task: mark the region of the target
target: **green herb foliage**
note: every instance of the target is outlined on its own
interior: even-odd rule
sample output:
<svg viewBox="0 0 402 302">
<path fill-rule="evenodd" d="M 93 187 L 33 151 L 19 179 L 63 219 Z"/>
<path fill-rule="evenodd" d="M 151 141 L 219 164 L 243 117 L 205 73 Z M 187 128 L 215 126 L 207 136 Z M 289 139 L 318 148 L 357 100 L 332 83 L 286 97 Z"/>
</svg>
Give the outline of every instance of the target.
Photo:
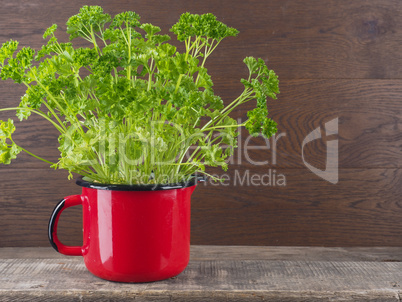
<svg viewBox="0 0 402 302">
<path fill-rule="evenodd" d="M 169 42 L 171 36 L 159 34 L 160 28 L 148 23 L 140 23 L 140 18 L 135 12 L 123 12 L 112 18 L 98 6 L 83 6 L 77 15 L 71 17 L 67 22 L 67 32 L 70 36 L 70 41 L 77 38 L 88 40 L 88 47 L 74 47 L 72 43 L 60 43 L 54 34 L 58 26 L 53 25 L 45 31 L 43 36 L 48 42 L 37 52 L 27 46 L 18 51 L 18 42 L 12 40 L 4 43 L 0 49 L 0 75 L 3 80 L 9 79 L 25 85 L 27 89 L 18 107 L 0 109 L 5 110 L 15 110 L 20 121 L 26 119 L 33 113 L 45 119 L 60 132 L 59 141 L 60 158 L 58 162 L 52 163 L 29 152 L 15 143 L 11 136 L 15 129 L 13 121 L 0 122 L 0 163 L 7 164 L 23 151 L 58 168 L 77 173 L 97 182 L 118 184 L 147 183 L 171 183 L 185 179 L 197 172 L 205 173 L 205 166 L 220 166 L 227 170 L 227 161 L 237 144 L 238 127 L 245 126 L 252 136 L 262 135 L 268 138 L 277 131 L 276 123 L 268 117 L 267 97 L 275 99 L 278 91 L 278 79 L 274 72 L 268 69 L 263 60 L 250 57 L 243 59 L 249 70 L 249 78 L 240 80 L 245 90 L 234 100 L 225 107 L 221 98 L 214 94 L 212 81 L 205 66 L 207 59 L 224 38 L 238 35 L 238 31 L 219 22 L 213 14 L 200 15 L 187 13 L 183 14 L 171 30 L 185 46 L 185 52 L 181 53 Z M 256 101 L 256 108 L 247 113 L 248 120 L 240 124 L 229 116 L 234 109 L 248 101 Z"/>
</svg>

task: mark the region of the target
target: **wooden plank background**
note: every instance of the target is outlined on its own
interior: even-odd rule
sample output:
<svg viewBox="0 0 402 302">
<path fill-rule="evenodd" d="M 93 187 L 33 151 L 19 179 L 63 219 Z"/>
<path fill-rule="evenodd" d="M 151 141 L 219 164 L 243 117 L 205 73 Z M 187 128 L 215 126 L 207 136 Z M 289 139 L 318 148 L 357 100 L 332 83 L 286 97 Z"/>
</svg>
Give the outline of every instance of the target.
<svg viewBox="0 0 402 302">
<path fill-rule="evenodd" d="M 0 298 L 2 302 L 67 302 L 154 301 L 162 302 L 179 301 L 225 302 L 230 301 L 311 302 L 334 301 L 373 302 L 400 302 L 402 275 L 402 262 L 394 259 L 400 259 L 402 248 L 394 247 L 339 248 L 317 247 L 213 246 L 207 245 L 197 246 L 193 245 L 189 264 L 185 271 L 176 277 L 156 282 L 129 284 L 102 280 L 91 274 L 86 268 L 81 257 L 70 257 L 58 254 L 51 248 L 0 248 L 0 271 L 2 279 L 0 286 Z"/>
<path fill-rule="evenodd" d="M 265 59 L 279 76 L 281 93 L 278 100 L 270 102 L 270 114 L 278 122 L 281 135 L 276 142 L 276 152 L 273 152 L 273 140 L 269 141 L 271 149 L 248 150 L 248 156 L 254 161 L 269 161 L 262 165 L 251 165 L 244 153 L 244 144 L 251 146 L 262 146 L 267 143 L 260 138 L 250 140 L 242 133 L 241 146 L 227 175 L 233 179 L 226 185 L 199 185 L 192 198 L 192 244 L 328 246 L 402 246 L 402 38 L 402 2 L 398 0 L 331 0 L 211 1 L 159 1 L 143 0 L 87 1 L 3 0 L 0 6 L 0 43 L 12 38 L 20 41 L 22 45 L 41 46 L 43 30 L 56 22 L 61 30 L 65 30 L 65 23 L 69 16 L 76 14 L 81 6 L 95 4 L 103 6 L 105 11 L 113 15 L 126 10 L 133 10 L 140 14 L 143 22 L 149 22 L 168 30 L 183 12 L 201 13 L 212 12 L 222 21 L 240 30 L 240 36 L 223 41 L 207 65 L 214 80 L 216 92 L 228 103 L 241 92 L 240 78 L 246 76 L 247 71 L 242 61 L 245 56 L 251 55 Z M 66 172 L 49 170 L 47 165 L 22 154 L 11 166 L 0 166 L 0 247 L 13 246 L 47 246 L 47 222 L 53 208 L 58 200 L 67 195 L 78 194 L 81 190 L 71 181 L 67 181 Z M 328 138 L 339 140 L 339 183 L 332 184 L 315 175 L 304 165 L 301 154 L 302 141 L 310 132 L 335 118 L 339 118 L 339 134 Z M 15 140 L 34 153 L 57 161 L 57 133 L 46 128 L 46 123 L 33 116 L 28 123 L 18 124 Z M 78 245 L 81 241 L 81 214 L 78 208 L 67 210 L 60 221 L 61 239 L 66 243 Z M 237 174 L 264 175 L 269 172 L 285 176 L 287 186 L 239 186 L 234 183 Z M 311 165 L 325 170 L 326 140 L 317 140 L 305 146 L 305 158 Z M 0 84 L 0 107 L 15 106 L 25 89 L 3 80 Z M 236 111 L 237 117 L 245 117 L 244 109 Z M 5 119 L 10 115 L 2 113 L 0 119 Z M 67 37 L 59 32 L 60 40 Z M 219 170 L 214 169 L 210 171 L 222 174 Z"/>
</svg>

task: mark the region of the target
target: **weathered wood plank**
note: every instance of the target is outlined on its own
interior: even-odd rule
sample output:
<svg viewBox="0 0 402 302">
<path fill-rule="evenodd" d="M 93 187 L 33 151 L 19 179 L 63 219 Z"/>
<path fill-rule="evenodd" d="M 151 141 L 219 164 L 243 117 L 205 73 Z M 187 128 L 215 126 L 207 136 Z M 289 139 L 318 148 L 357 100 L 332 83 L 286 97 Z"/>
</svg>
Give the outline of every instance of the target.
<svg viewBox="0 0 402 302">
<path fill-rule="evenodd" d="M 0 259 L 0 297 L 2 301 L 28 301 L 63 301 L 76 301 L 115 301 L 121 299 L 127 300 L 156 301 L 253 301 L 259 300 L 280 301 L 399 301 L 399 287 L 402 282 L 402 262 L 307 261 L 233 260 L 191 260 L 186 270 L 178 276 L 161 282 L 134 284 L 128 284 L 104 281 L 90 274 L 86 269 L 80 257 L 53 259 Z"/>
<path fill-rule="evenodd" d="M 276 182 L 269 185 L 267 176 L 263 180 L 266 185 L 252 180 L 253 174 L 259 177 L 270 172 L 264 167 L 249 168 L 239 167 L 226 172 L 232 179 L 222 184 L 209 183 L 200 185 L 195 191 L 192 197 L 192 244 L 240 245 L 321 246 L 401 246 L 401 237 L 402 227 L 400 220 L 402 209 L 400 204 L 402 169 L 341 169 L 339 183 L 334 185 L 325 181 L 306 169 L 276 169 L 276 175 L 283 174 L 286 179 L 286 186 L 279 186 Z M 0 176 L 0 246 L 48 246 L 47 231 L 48 220 L 56 202 L 67 195 L 79 194 L 81 190 L 73 181 L 67 181 L 65 173 L 61 171 L 43 170 L 24 170 L 23 175 L 30 172 L 32 176 L 22 182 L 20 170 L 5 170 Z M 81 243 L 82 226 L 80 210 L 78 206 L 75 211 L 68 209 L 60 220 L 61 241 L 75 245 Z"/>
<path fill-rule="evenodd" d="M 62 294 L 55 292 L 37 293 L 28 291 L 26 292 L 9 292 L 4 296 L 2 302 L 49 302 L 53 301 L 58 302 L 98 302 L 125 301 L 154 302 L 182 302 L 186 301 L 211 302 L 236 302 L 245 301 L 296 302 L 327 302 L 340 301 L 344 302 L 348 301 L 353 302 L 400 302 L 398 295 L 396 292 L 372 291 L 361 293 L 336 292 L 336 293 L 327 292 L 323 293 L 311 292 L 277 292 L 271 291 L 263 293 L 245 292 L 237 293 L 196 291 L 182 292 L 162 292 L 152 293 L 144 292 L 137 294 L 114 292 L 86 292 L 78 294 L 74 292 L 66 292 Z"/>
<path fill-rule="evenodd" d="M 231 181 L 227 186 L 220 185 L 199 186 L 194 194 L 192 224 L 197 227 L 192 229 L 192 242 L 197 245 L 202 238 L 208 238 L 209 244 L 224 245 L 233 245 L 232 239 L 236 237 L 236 244 L 251 245 L 310 246 L 398 246 L 401 231 L 400 216 L 401 209 L 400 205 L 402 170 L 354 169 L 340 169 L 338 184 L 334 185 L 325 181 L 308 171 L 299 169 L 276 169 L 276 175 L 283 174 L 287 181 L 286 186 L 270 185 L 261 187 L 258 177 L 269 172 L 265 167 L 243 168 L 229 173 Z M 242 187 L 239 179 L 243 180 L 248 173 Z M 252 181 L 253 174 L 257 176 L 257 181 Z M 264 181 L 268 182 L 268 176 Z"/>
<path fill-rule="evenodd" d="M 47 227 L 48 221 L 53 210 L 58 201 L 67 195 L 81 194 L 81 188 L 76 185 L 74 181 L 67 181 L 67 172 L 48 169 L 36 170 L 38 169 L 32 169 L 19 170 L 18 174 L 1 166 L 0 171 L 0 178 L 2 182 L 0 185 L 0 246 L 11 246 L 7 242 L 13 241 L 12 246 L 48 246 L 47 241 Z M 80 207 L 75 207 L 67 210 L 63 214 L 63 219 L 60 219 L 60 235 L 62 240 L 68 244 L 78 244 L 82 243 L 82 216 Z"/>
<path fill-rule="evenodd" d="M 266 260 L 301 261 L 352 261 L 356 262 L 363 261 L 390 262 L 402 262 L 402 248 L 398 247 L 353 247 L 349 248 L 345 247 L 319 247 L 277 246 L 230 246 L 198 245 L 191 245 L 191 260 L 195 260 L 199 261 L 204 260 Z M 36 250 L 32 248 L 27 248 L 27 250 Z M 17 248 L 10 248 L 15 250 Z"/>
<path fill-rule="evenodd" d="M 194 2 L 178 1 L 174 2 L 163 0 L 158 2 L 158 7 L 147 1 L 138 1 L 134 3 L 123 1 L 112 2 L 91 0 L 84 3 L 101 5 L 112 15 L 125 10 L 134 10 L 142 16 L 142 21 L 153 23 L 163 28 L 164 32 L 177 21 L 180 14 L 187 11 L 194 13 L 212 12 L 226 23 L 241 30 L 237 39 L 229 39 L 222 44 L 208 66 L 217 76 L 232 79 L 241 66 L 241 61 L 245 56 L 252 55 L 268 59 L 271 66 L 284 78 L 401 78 L 401 72 L 399 67 L 402 62 L 401 46 L 402 34 L 402 22 L 399 17 L 402 13 L 402 4 L 396 0 L 351 1 L 343 0 L 333 0 L 327 1 L 311 0 L 307 2 L 299 0 L 282 1 L 278 0 L 270 1 L 268 6 L 265 1 L 239 1 L 223 0 L 218 3 L 211 0 Z M 22 41 L 24 45 L 29 44 L 38 47 L 42 40 L 43 31 L 53 23 L 58 23 L 65 30 L 65 23 L 69 17 L 77 13 L 83 2 L 78 0 L 66 2 L 59 0 L 50 2 L 45 0 L 17 0 L 6 2 L 0 9 L 0 41 L 13 37 Z"/>
<path fill-rule="evenodd" d="M 339 168 L 380 168 L 402 167 L 402 134 L 401 130 L 402 120 L 402 105 L 400 98 L 402 91 L 399 80 L 376 81 L 372 80 L 293 80 L 281 82 L 281 93 L 278 99 L 269 102 L 270 114 L 278 124 L 278 130 L 277 138 L 269 140 L 268 147 L 245 152 L 246 146 L 263 146 L 268 144 L 263 139 L 259 138 L 246 143 L 247 136 L 242 136 L 242 165 L 252 165 L 245 157 L 246 153 L 253 161 L 260 162 L 268 161 L 267 166 L 282 168 L 283 167 L 305 167 L 302 155 L 304 151 L 304 160 L 319 169 L 325 170 L 327 147 L 327 141 L 338 140 L 338 146 Z M 315 128 L 320 128 L 322 138 L 306 144 L 302 150 L 304 140 Z M 326 135 L 325 124 L 338 118 L 337 127 L 337 133 L 333 135 Z M 245 118 L 245 114 L 243 110 L 239 115 Z M 244 107 L 250 109 L 252 104 Z"/>
<path fill-rule="evenodd" d="M 278 100 L 269 102 L 270 114 L 279 124 L 279 130 L 276 139 L 272 138 L 268 143 L 261 138 L 250 138 L 244 130 L 239 137 L 239 145 L 231 161 L 235 164 L 251 166 L 257 162 L 267 166 L 281 168 L 305 168 L 302 156 L 302 140 L 312 131 L 318 127 L 322 128 L 323 138 L 307 144 L 303 148 L 305 161 L 320 169 L 325 170 L 326 152 L 325 123 L 338 117 L 338 134 L 329 136 L 328 140 L 338 139 L 339 168 L 391 168 L 402 167 L 402 134 L 400 130 L 402 123 L 402 108 L 401 101 L 402 89 L 401 80 L 286 80 L 281 82 L 281 93 Z M 28 121 L 16 122 L 17 131 L 14 136 L 15 141 L 34 153 L 54 162 L 58 160 L 57 140 L 58 134 L 47 122 L 36 116 L 32 116 Z M 0 107 L 18 106 L 18 97 L 24 93 L 0 82 L 0 92 L 4 96 Z M 22 154 L 8 167 L 13 169 L 26 168 L 45 168 L 50 166 L 26 154 Z M 236 89 L 226 83 L 221 88 L 220 94 L 228 102 L 236 97 L 240 83 L 236 84 Z M 245 111 L 255 106 L 254 102 L 235 113 L 234 117 L 245 119 Z M 0 117 L 4 120 L 15 115 L 11 112 L 1 112 Z"/>
<path fill-rule="evenodd" d="M 311 247 L 285 246 L 227 246 L 205 245 L 192 245 L 190 251 L 190 261 L 221 260 L 271 260 L 294 261 L 350 261 L 357 262 L 364 261 L 368 262 L 372 261 L 377 262 L 402 262 L 402 247 Z M 80 261 L 81 257 L 75 257 L 65 256 L 57 252 L 51 247 L 8 247 L 0 249 L 0 259 L 66 259 Z"/>
</svg>

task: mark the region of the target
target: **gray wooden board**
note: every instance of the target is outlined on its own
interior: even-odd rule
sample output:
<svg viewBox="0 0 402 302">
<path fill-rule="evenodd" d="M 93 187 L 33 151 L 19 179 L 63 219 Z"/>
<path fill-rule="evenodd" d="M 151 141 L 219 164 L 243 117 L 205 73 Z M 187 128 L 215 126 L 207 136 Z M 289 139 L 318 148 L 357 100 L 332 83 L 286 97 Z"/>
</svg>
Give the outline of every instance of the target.
<svg viewBox="0 0 402 302">
<path fill-rule="evenodd" d="M 389 262 L 391 261 L 402 262 L 402 247 L 313 247 L 291 246 L 226 246 L 204 245 L 191 245 L 191 260 L 281 260 L 336 261 L 366 261 Z M 65 258 L 72 259 L 57 253 L 52 247 L 8 247 L 6 248 L 0 248 L 0 259 L 14 258 L 12 259 L 23 258 L 48 259 L 58 258 L 57 259 Z"/>
<path fill-rule="evenodd" d="M 208 247 L 198 247 L 192 255 L 192 259 L 184 272 L 176 277 L 163 281 L 139 284 L 128 284 L 104 281 L 94 276 L 87 271 L 81 257 L 59 257 L 43 259 L 34 258 L 0 257 L 0 301 L 116 301 L 120 300 L 151 301 L 283 301 L 400 301 L 399 297 L 402 281 L 402 262 L 359 261 L 333 260 L 329 261 L 317 260 L 263 260 L 260 252 L 253 261 L 249 251 L 246 261 L 236 257 L 235 248 L 241 251 L 244 247 L 209 247 L 211 250 L 220 251 L 217 260 L 210 259 L 198 260 L 195 254 L 205 251 Z M 231 252 L 226 260 L 223 257 L 225 249 Z M 256 247 L 254 251 L 269 249 Z M 31 250 L 34 255 L 36 249 L 25 249 Z M 50 253 L 48 249 L 41 254 Z M 306 248 L 303 253 L 309 254 Z"/>
</svg>

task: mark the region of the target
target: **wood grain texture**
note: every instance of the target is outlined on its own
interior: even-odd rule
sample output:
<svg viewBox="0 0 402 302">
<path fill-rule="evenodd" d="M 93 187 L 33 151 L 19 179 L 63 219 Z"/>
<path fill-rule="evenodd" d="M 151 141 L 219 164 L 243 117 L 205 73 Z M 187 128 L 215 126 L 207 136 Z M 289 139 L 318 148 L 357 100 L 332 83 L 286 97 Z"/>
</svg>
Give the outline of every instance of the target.
<svg viewBox="0 0 402 302">
<path fill-rule="evenodd" d="M 228 186 L 219 186 L 199 187 L 193 196 L 192 244 L 199 244 L 205 237 L 213 244 L 233 244 L 232 240 L 236 237 L 236 244 L 255 245 L 310 245 L 339 246 L 341 241 L 343 246 L 374 246 L 378 245 L 399 246 L 400 224 L 401 169 L 341 169 L 339 183 L 334 185 L 324 181 L 306 170 L 298 169 L 277 169 L 276 175 L 283 174 L 286 179 L 286 186 L 271 185 L 265 186 L 255 186 L 259 181 L 252 182 L 252 175 L 261 175 L 270 172 L 263 168 L 253 168 L 248 171 L 249 185 L 240 186 L 239 174 L 243 181 L 248 169 L 239 168 L 237 172 L 233 171 L 232 182 L 228 182 Z M 263 181 L 268 183 L 268 177 Z"/>
<path fill-rule="evenodd" d="M 32 169 L 20 170 L 6 170 L 2 169 L 0 175 L 2 180 L 0 186 L 0 246 L 47 246 L 47 227 L 49 219 L 53 209 L 64 196 L 79 194 L 81 193 L 81 188 L 75 185 L 74 181 L 67 181 L 67 172 L 61 171 Z M 60 239 L 69 244 L 82 244 L 82 216 L 79 206 L 66 210 L 60 222 Z"/>
<path fill-rule="evenodd" d="M 271 66 L 284 78 L 401 78 L 400 66 L 402 62 L 402 54 L 400 50 L 402 38 L 402 21 L 399 17 L 402 12 L 402 4 L 397 0 L 383 0 L 361 1 L 333 0 L 323 2 L 318 0 L 303 1 L 299 0 L 274 0 L 269 2 L 252 0 L 246 1 L 190 1 L 127 1 L 73 1 L 17 0 L 4 2 L 0 11 L 0 40 L 12 37 L 20 40 L 25 44 L 40 46 L 42 32 L 53 23 L 57 23 L 65 30 L 65 23 L 69 17 L 77 13 L 79 8 L 84 4 L 91 5 L 95 4 L 103 6 L 107 12 L 113 15 L 125 10 L 133 10 L 141 15 L 143 21 L 152 23 L 166 29 L 176 22 L 180 14 L 187 11 L 198 13 L 212 12 L 229 25 L 238 28 L 242 34 L 236 39 L 229 39 L 222 44 L 209 65 L 219 78 L 232 79 L 235 74 L 227 67 L 231 65 L 237 66 L 245 56 L 252 55 L 268 59 Z"/>
<path fill-rule="evenodd" d="M 162 27 L 164 34 L 183 12 L 203 13 L 212 12 L 222 21 L 240 30 L 240 36 L 223 41 L 207 65 L 215 84 L 215 91 L 228 103 L 241 92 L 240 78 L 246 76 L 247 71 L 242 61 L 244 57 L 251 55 L 265 59 L 279 75 L 281 93 L 278 101 L 269 101 L 270 114 L 279 124 L 279 132 L 283 135 L 277 140 L 275 149 L 271 138 L 269 148 L 244 151 L 245 145 L 261 147 L 267 142 L 259 138 L 249 140 L 244 133 L 240 140 L 241 147 L 236 152 L 228 176 L 233 180 L 237 173 L 261 176 L 271 170 L 286 176 L 286 186 L 212 186 L 198 188 L 193 196 L 192 219 L 192 244 L 205 244 L 365 246 L 377 245 L 402 246 L 401 228 L 402 164 L 402 19 L 402 2 L 395 0 L 337 0 L 321 1 L 317 0 L 223 1 L 144 1 L 77 1 L 16 0 L 4 1 L 0 7 L 0 43 L 11 38 L 20 41 L 22 46 L 30 45 L 38 49 L 44 43 L 41 37 L 45 29 L 54 23 L 58 23 L 60 40 L 67 40 L 65 21 L 72 15 L 76 14 L 82 5 L 100 4 L 111 15 L 127 10 L 134 10 L 142 16 L 142 20 Z M 12 166 L 0 166 L 0 246 L 47 246 L 46 230 L 49 216 L 56 202 L 62 197 L 81 192 L 72 182 L 67 182 L 65 172 L 46 170 L 49 166 L 22 153 Z M 27 123 L 18 124 L 15 140 L 34 153 L 54 161 L 58 159 L 57 132 L 47 128 L 47 123 L 32 116 Z M 340 179 L 336 186 L 326 182 L 307 169 L 302 159 L 302 142 L 310 132 L 319 127 L 323 136 L 325 123 L 339 118 L 338 134 L 311 142 L 303 149 L 305 161 L 321 170 L 325 169 L 327 142 L 338 139 Z M 81 244 L 81 215 L 79 207 L 65 212 L 60 222 L 61 240 L 69 244 Z M 16 106 L 25 89 L 11 83 L 0 81 L 0 107 Z M 247 107 L 236 112 L 236 117 L 244 118 Z M 0 119 L 9 118 L 9 113 L 0 113 Z M 223 173 L 212 168 L 211 173 Z M 266 162 L 257 166 L 254 162 Z"/>
<path fill-rule="evenodd" d="M 175 292 L 169 295 L 168 293 L 158 293 L 151 295 L 144 293 L 140 295 L 124 293 L 124 295 L 114 292 L 107 293 L 97 292 L 87 292 L 80 294 L 65 292 L 62 297 L 59 293 L 38 294 L 28 291 L 24 292 L 8 292 L 4 298 L 3 302 L 40 302 L 44 301 L 49 302 L 105 302 L 124 300 L 125 301 L 154 302 L 168 302 L 172 301 L 177 302 L 193 301 L 198 302 L 225 302 L 229 301 L 238 302 L 242 301 L 255 302 L 265 301 L 276 302 L 315 302 L 332 301 L 375 302 L 399 302 L 398 292 L 370 291 L 363 293 L 348 293 L 344 292 L 338 293 L 322 293 L 308 292 L 298 293 L 271 292 L 262 294 L 256 294 L 252 292 L 243 292 L 234 294 L 217 292 L 207 296 L 210 293 L 196 291 L 183 293 L 179 292 Z"/>
<path fill-rule="evenodd" d="M 269 184 L 268 176 L 263 179 L 264 184 L 257 183 L 251 175 L 263 175 L 269 172 L 265 167 L 250 169 L 243 167 L 228 173 L 232 180 L 222 184 L 209 183 L 198 187 L 192 197 L 192 244 L 241 245 L 285 245 L 310 246 L 357 246 L 400 246 L 399 238 L 402 231 L 400 220 L 402 209 L 400 202 L 402 169 L 340 169 L 340 180 L 338 186 L 324 181 L 306 169 L 276 169 L 276 175 L 283 174 L 286 179 L 286 186 L 278 186 L 277 182 Z M 79 194 L 80 188 L 72 182 L 67 182 L 63 172 L 34 169 L 25 171 L 33 174 L 24 182 L 15 181 L 21 174 L 21 170 L 10 170 L 0 175 L 0 246 L 48 246 L 47 233 L 47 223 L 53 208 L 58 200 L 67 195 Z M 77 208 L 74 216 L 62 216 L 60 224 L 61 239 L 66 243 L 76 245 L 81 243 L 81 214 Z M 51 187 L 46 186 L 49 182 L 53 183 Z"/>
<path fill-rule="evenodd" d="M 305 145 L 304 150 L 305 160 L 320 169 L 325 170 L 326 151 L 325 124 L 338 117 L 338 135 L 329 136 L 328 140 L 335 139 L 339 141 L 339 168 L 402 168 L 402 80 L 286 80 L 281 82 L 281 90 L 280 99 L 269 101 L 270 115 L 280 125 L 276 138 L 272 138 L 267 142 L 261 138 L 251 138 L 245 130 L 239 137 L 239 147 L 235 152 L 231 161 L 236 165 L 252 166 L 256 163 L 263 163 L 267 166 L 281 168 L 303 168 L 302 145 L 304 138 L 317 127 L 322 127 L 323 138 Z M 16 121 L 17 130 L 14 136 L 15 141 L 32 152 L 54 162 L 58 160 L 57 140 L 58 132 L 49 127 L 49 123 L 36 116 L 32 116 L 28 121 L 20 122 Z M 27 168 L 45 168 L 49 166 L 26 154 L 21 154 L 8 168 L 12 169 Z M 9 107 L 19 105 L 14 96 L 15 91 L 0 82 L 0 89 L 4 87 L 2 106 Z M 228 103 L 236 97 L 236 92 L 227 84 L 221 86 L 220 94 Z M 256 105 L 252 103 L 244 106 L 232 116 L 246 120 L 245 112 Z M 0 112 L 0 120 L 15 116 L 10 112 Z"/>
<path fill-rule="evenodd" d="M 269 260 L 292 261 L 323 261 L 384 262 L 402 262 L 402 247 L 324 247 L 270 246 L 231 246 L 201 245 L 191 245 L 190 252 L 190 261 L 221 260 Z M 0 249 L 0 259 L 64 259 L 72 260 L 71 256 L 66 256 L 56 252 L 52 247 L 4 247 Z M 75 257 L 76 261 L 80 261 L 80 257 Z"/>
<path fill-rule="evenodd" d="M 268 161 L 267 165 L 273 167 L 300 168 L 305 167 L 302 157 L 303 140 L 317 127 L 321 127 L 322 139 L 306 144 L 304 148 L 305 160 L 321 169 L 325 170 L 326 150 L 326 141 L 338 140 L 339 148 L 339 168 L 402 168 L 402 82 L 398 80 L 304 80 L 286 80 L 281 82 L 281 93 L 278 100 L 269 100 L 270 115 L 279 124 L 276 138 L 271 138 L 268 143 L 261 138 L 253 139 L 248 138 L 247 131 L 243 131 L 239 139 L 241 143 L 234 157 L 234 163 L 240 163 L 247 166 L 252 166 L 254 162 L 261 162 Z M 338 134 L 325 137 L 325 124 L 338 118 Z M 238 111 L 236 117 L 246 119 L 245 112 L 253 108 L 254 104 L 247 104 Z M 226 84 L 222 90 L 225 95 L 230 95 L 230 89 Z M 254 147 L 260 148 L 253 151 Z M 251 160 L 247 160 L 247 155 Z"/>
<path fill-rule="evenodd" d="M 282 260 L 253 259 L 249 253 L 250 260 L 241 259 L 241 252 L 236 252 L 235 247 L 212 247 L 208 246 L 199 248 L 198 252 L 200 257 L 211 249 L 224 254 L 227 250 L 234 255 L 237 260 L 216 258 L 200 260 L 191 260 L 185 271 L 174 278 L 152 283 L 129 284 L 105 281 L 90 274 L 86 269 L 81 257 L 61 257 L 52 259 L 38 259 L 34 258 L 24 259 L 11 257 L 0 259 L 0 272 L 2 279 L 0 286 L 0 301 L 133 301 L 265 301 L 399 301 L 400 287 L 402 280 L 402 262 L 386 262 L 346 261 L 335 258 L 331 261 L 289 260 L 293 257 Z M 253 252 L 258 255 L 261 248 L 254 247 Z M 292 253 L 292 248 L 288 246 L 288 252 Z M 304 251 L 309 255 L 309 248 Z"/>
</svg>

